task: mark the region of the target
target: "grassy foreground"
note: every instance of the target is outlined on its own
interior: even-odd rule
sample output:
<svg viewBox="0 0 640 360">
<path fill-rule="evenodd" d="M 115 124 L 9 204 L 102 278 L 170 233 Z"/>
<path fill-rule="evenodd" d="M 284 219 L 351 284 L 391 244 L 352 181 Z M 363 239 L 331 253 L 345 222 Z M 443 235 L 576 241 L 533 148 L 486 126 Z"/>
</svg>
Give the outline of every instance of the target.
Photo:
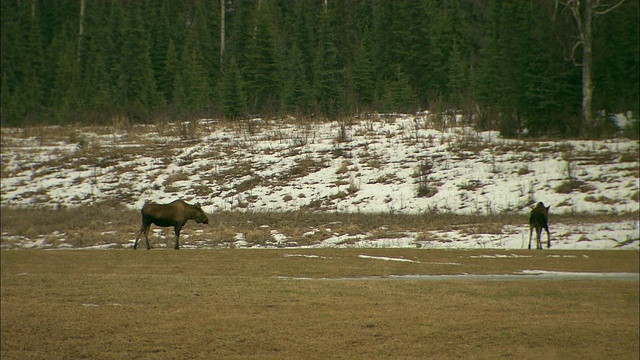
<svg viewBox="0 0 640 360">
<path fill-rule="evenodd" d="M 506 274 L 525 269 L 600 272 L 638 272 L 638 253 L 634 251 L 519 252 L 483 251 L 432 251 L 412 249 L 226 250 L 1 251 L 1 331 L 2 359 L 64 358 L 121 359 L 211 359 L 218 358 L 243 359 L 412 358 L 637 359 L 639 342 L 639 298 L 637 281 L 499 281 L 457 280 L 441 281 L 341 280 L 337 278 L 399 274 Z M 418 262 L 383 261 L 358 255 L 400 257 Z M 498 254 L 524 257 L 478 257 Z"/>
</svg>

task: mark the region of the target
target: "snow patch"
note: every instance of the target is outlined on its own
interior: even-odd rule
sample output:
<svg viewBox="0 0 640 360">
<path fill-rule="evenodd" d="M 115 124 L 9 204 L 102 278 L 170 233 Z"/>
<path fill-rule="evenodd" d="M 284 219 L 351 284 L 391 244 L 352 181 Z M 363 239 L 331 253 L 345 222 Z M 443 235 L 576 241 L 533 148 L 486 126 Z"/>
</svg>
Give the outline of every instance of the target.
<svg viewBox="0 0 640 360">
<path fill-rule="evenodd" d="M 418 261 L 403 258 L 385 257 L 376 256 L 362 255 L 358 255 L 359 258 L 366 259 L 380 260 L 387 261 L 403 262 L 416 263 L 421 263 Z"/>
</svg>

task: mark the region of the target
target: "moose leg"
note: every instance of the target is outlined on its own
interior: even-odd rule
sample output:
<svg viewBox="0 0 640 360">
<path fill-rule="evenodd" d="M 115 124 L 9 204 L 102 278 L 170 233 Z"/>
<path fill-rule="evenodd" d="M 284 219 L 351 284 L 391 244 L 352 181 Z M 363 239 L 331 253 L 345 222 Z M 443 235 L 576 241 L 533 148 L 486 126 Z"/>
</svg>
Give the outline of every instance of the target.
<svg viewBox="0 0 640 360">
<path fill-rule="evenodd" d="M 540 227 L 536 227 L 537 243 L 537 249 L 543 249 L 542 246 L 542 238 L 541 240 L 542 232 L 542 228 Z"/>
<path fill-rule="evenodd" d="M 177 226 L 173 229 L 175 229 L 175 245 L 174 249 L 177 250 L 179 250 L 179 237 L 181 229 L 182 226 Z"/>
<path fill-rule="evenodd" d="M 148 236 L 149 230 L 150 232 L 150 225 L 151 227 L 150 223 L 146 228 L 144 232 L 145 239 L 146 243 L 147 250 L 150 250 L 150 246 Z"/>
<path fill-rule="evenodd" d="M 133 245 L 133 249 L 135 250 L 137 249 L 137 245 L 139 238 L 141 235 L 141 231 L 139 231 L 136 237 Z"/>
<path fill-rule="evenodd" d="M 551 248 L 550 235 L 548 227 L 545 227 L 545 228 L 547 235 L 547 247 L 548 249 Z"/>
<path fill-rule="evenodd" d="M 145 224 L 143 223 L 140 229 L 137 234 L 136 238 L 134 242 L 133 249 L 136 250 L 139 239 L 142 235 L 145 230 Z"/>
<path fill-rule="evenodd" d="M 530 235 L 529 240 L 528 249 L 531 250 L 531 244 L 532 240 L 533 228 L 534 227 L 530 226 Z"/>
</svg>

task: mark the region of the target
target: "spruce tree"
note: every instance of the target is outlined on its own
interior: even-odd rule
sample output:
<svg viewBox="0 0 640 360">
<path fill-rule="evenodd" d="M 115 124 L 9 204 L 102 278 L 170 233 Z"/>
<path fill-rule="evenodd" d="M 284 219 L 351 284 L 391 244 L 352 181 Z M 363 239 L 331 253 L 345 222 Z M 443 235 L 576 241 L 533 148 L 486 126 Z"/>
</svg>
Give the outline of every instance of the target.
<svg viewBox="0 0 640 360">
<path fill-rule="evenodd" d="M 70 117 L 79 110 L 82 104 L 81 85 L 81 74 L 77 54 L 77 43 L 73 40 L 68 40 L 65 47 L 65 51 L 59 54 L 57 69 L 54 86 L 51 94 L 51 105 L 53 109 L 53 121 L 58 124 L 67 123 L 78 119 Z"/>
<path fill-rule="evenodd" d="M 139 6 L 131 5 L 127 14 L 124 31 L 124 37 L 122 45 L 123 56 L 119 70 L 120 76 L 118 80 L 118 84 L 123 92 L 123 96 L 121 106 L 128 110 L 129 116 L 131 120 L 147 120 L 151 111 L 156 106 L 161 105 L 161 98 L 157 91 L 150 58 L 148 36 L 145 29 L 142 26 L 142 20 Z"/>
<path fill-rule="evenodd" d="M 251 112 L 273 111 L 279 99 L 280 83 L 280 74 L 276 59 L 274 44 L 274 39 L 272 33 L 272 25 L 273 21 L 268 4 L 263 4 L 257 14 L 252 37 L 248 45 L 246 62 L 243 69 L 244 78 L 246 89 L 246 95 L 249 102 L 249 107 Z"/>
<path fill-rule="evenodd" d="M 341 69 L 338 67 L 337 56 L 337 50 L 333 42 L 334 36 L 333 31 L 325 15 L 322 24 L 319 36 L 319 41 L 315 64 L 315 77 L 314 75 L 317 107 L 319 112 L 330 118 L 335 116 L 342 111 L 342 94 L 343 78 Z"/>
<path fill-rule="evenodd" d="M 228 64 L 222 77 L 221 86 L 222 103 L 224 116 L 233 119 L 243 116 L 246 112 L 246 106 L 244 93 L 242 87 L 242 79 L 235 59 L 232 59 Z"/>
<path fill-rule="evenodd" d="M 173 40 L 169 40 L 167 48 L 164 66 L 162 71 L 159 72 L 159 77 L 158 88 L 167 103 L 171 105 L 174 101 L 174 92 L 176 77 L 180 69 L 180 64 L 174 44 Z"/>
<path fill-rule="evenodd" d="M 453 48 L 451 53 L 448 72 L 449 102 L 453 107 L 460 109 L 465 101 L 465 95 L 468 95 L 467 88 L 469 83 L 468 74 L 468 66 L 457 44 L 454 42 Z"/>
<path fill-rule="evenodd" d="M 355 100 L 358 106 L 368 108 L 372 106 L 375 94 L 375 78 L 373 61 L 369 51 L 363 40 L 359 44 L 357 49 L 352 72 L 353 78 L 353 84 L 355 95 Z"/>
<path fill-rule="evenodd" d="M 203 116 L 209 113 L 209 100 L 211 90 L 209 86 L 207 73 L 201 63 L 198 48 L 189 46 L 185 48 L 181 58 L 181 65 L 180 75 L 181 83 L 176 86 L 182 87 L 183 95 L 173 100 L 179 101 L 178 107 L 184 109 L 198 116 Z"/>
<path fill-rule="evenodd" d="M 295 43 L 294 43 L 289 53 L 289 66 L 287 70 L 287 80 L 284 92 L 284 110 L 290 113 L 297 114 L 302 114 L 310 112 L 312 107 L 312 95 L 311 90 L 306 78 L 304 65 L 302 61 L 302 54 Z"/>
<path fill-rule="evenodd" d="M 398 112 L 411 113 L 415 111 L 416 97 L 407 77 L 401 69 L 401 65 L 396 65 L 396 75 L 394 80 L 390 81 L 386 88 L 385 100 L 384 102 L 385 106 L 384 110 L 390 112 Z"/>
</svg>

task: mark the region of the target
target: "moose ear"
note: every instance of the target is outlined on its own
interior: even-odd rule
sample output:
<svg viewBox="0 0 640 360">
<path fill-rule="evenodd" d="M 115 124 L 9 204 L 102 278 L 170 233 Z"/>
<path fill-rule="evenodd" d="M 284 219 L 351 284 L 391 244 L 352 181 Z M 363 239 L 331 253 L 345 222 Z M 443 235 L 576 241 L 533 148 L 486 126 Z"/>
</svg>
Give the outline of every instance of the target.
<svg viewBox="0 0 640 360">
<path fill-rule="evenodd" d="M 196 205 L 196 207 L 201 208 L 201 204 L 198 202 L 194 205 Z"/>
</svg>

